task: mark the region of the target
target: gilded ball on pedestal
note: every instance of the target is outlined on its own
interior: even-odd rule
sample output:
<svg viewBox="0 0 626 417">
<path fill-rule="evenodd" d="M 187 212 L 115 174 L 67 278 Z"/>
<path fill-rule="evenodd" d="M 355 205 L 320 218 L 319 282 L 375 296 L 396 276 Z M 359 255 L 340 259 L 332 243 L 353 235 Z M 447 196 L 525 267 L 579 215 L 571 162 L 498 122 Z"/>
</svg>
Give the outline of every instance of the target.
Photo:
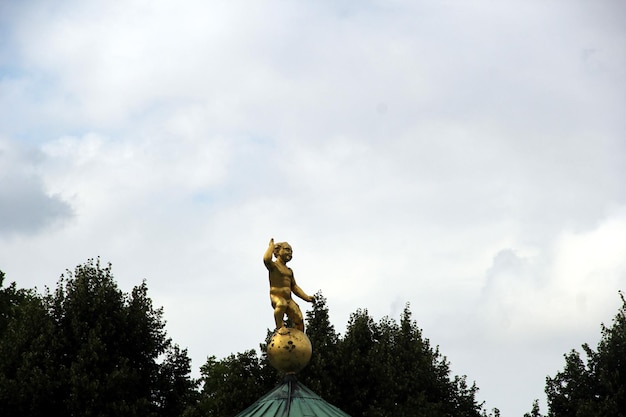
<svg viewBox="0 0 626 417">
<path fill-rule="evenodd" d="M 305 367 L 310 360 L 312 352 L 311 342 L 304 332 L 294 328 L 283 328 L 274 332 L 267 346 L 267 353 L 270 364 L 281 372 L 286 373 L 296 373 Z"/>
</svg>

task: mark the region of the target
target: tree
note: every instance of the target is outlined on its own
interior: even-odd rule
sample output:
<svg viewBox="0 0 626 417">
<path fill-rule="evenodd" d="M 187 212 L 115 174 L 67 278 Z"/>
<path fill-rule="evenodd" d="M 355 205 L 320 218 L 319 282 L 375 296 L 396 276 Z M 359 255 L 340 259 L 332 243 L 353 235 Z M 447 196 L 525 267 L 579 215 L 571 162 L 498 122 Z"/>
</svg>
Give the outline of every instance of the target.
<svg viewBox="0 0 626 417">
<path fill-rule="evenodd" d="M 348 324 L 346 334 L 339 344 L 342 358 L 340 372 L 343 377 L 337 404 L 343 403 L 342 409 L 352 415 L 373 416 L 385 416 L 392 412 L 394 416 L 481 416 L 482 404 L 478 404 L 475 399 L 477 389 L 475 385 L 468 386 L 465 377 L 451 377 L 449 363 L 445 357 L 441 355 L 438 348 L 432 348 L 428 339 L 424 338 L 421 331 L 411 317 L 411 312 L 408 305 L 404 308 L 399 325 L 394 319 L 385 317 L 376 323 L 366 310 L 359 310 L 352 315 Z"/>
<path fill-rule="evenodd" d="M 14 281 L 7 287 L 0 289 L 0 415 L 13 416 L 45 415 L 46 411 L 57 409 L 60 405 L 60 399 L 57 394 L 60 386 L 56 373 L 55 355 L 53 354 L 55 331 L 53 323 L 47 312 L 44 302 L 33 290 L 18 289 Z M 0 287 L 4 280 L 5 274 L 0 271 Z"/>
<path fill-rule="evenodd" d="M 338 395 L 339 389 L 335 383 L 339 377 L 339 362 L 338 345 L 339 337 L 330 321 L 329 311 L 327 305 L 327 300 L 320 291 L 316 295 L 311 310 L 306 312 L 307 329 L 307 335 L 311 341 L 312 349 L 312 356 L 309 365 L 302 370 L 299 375 L 302 380 L 306 380 L 307 386 L 331 403 L 335 400 Z"/>
<path fill-rule="evenodd" d="M 164 359 L 159 368 L 159 374 L 155 386 L 156 388 L 154 401 L 159 411 L 158 415 L 165 417 L 176 417 L 184 415 L 190 407 L 195 405 L 198 399 L 198 394 L 196 390 L 198 383 L 189 377 L 191 370 L 191 360 L 188 356 L 187 349 L 182 349 L 177 345 L 172 345 L 168 350 Z"/>
<path fill-rule="evenodd" d="M 318 292 L 312 310 L 307 313 L 307 333 L 313 347 L 313 354 L 309 364 L 297 377 L 326 400 L 353 416 L 380 417 L 389 415 L 418 417 L 423 416 L 486 416 L 485 411 L 475 398 L 477 390 L 476 384 L 468 385 L 465 377 L 451 377 L 449 363 L 439 352 L 438 348 L 433 348 L 412 319 L 410 309 L 406 305 L 399 324 L 388 316 L 376 322 L 364 308 L 351 314 L 344 337 L 339 336 L 330 322 L 326 299 Z M 258 359 L 253 350 L 218 361 L 212 356 L 203 368 L 202 412 L 206 415 L 233 416 L 266 393 L 277 381 L 264 356 Z M 247 401 L 240 401 L 244 395 Z"/>
<path fill-rule="evenodd" d="M 148 295 L 145 281 L 126 295 L 119 289 L 111 273 L 111 265 L 101 267 L 99 260 L 89 262 L 62 276 L 55 289 L 40 296 L 32 291 L 8 292 L 17 301 L 0 342 L 0 415 L 41 416 L 45 415 L 94 416 L 178 416 L 192 402 L 195 383 L 189 378 L 190 362 L 186 350 L 180 350 L 166 335 L 162 309 L 155 309 Z"/>
<path fill-rule="evenodd" d="M 530 413 L 526 413 L 525 412 L 524 417 L 544 417 L 540 412 L 539 402 L 536 398 L 533 402 L 532 408 Z"/>
<path fill-rule="evenodd" d="M 232 354 L 226 358 L 218 361 L 215 356 L 209 357 L 206 364 L 201 367 L 201 377 L 202 389 L 200 395 L 200 400 L 192 416 L 215 417 L 233 416 L 247 406 L 251 404 L 268 391 L 278 382 L 277 375 L 257 354 L 255 350 L 249 350 L 242 353 Z"/>
<path fill-rule="evenodd" d="M 565 367 L 563 371 L 557 373 L 553 378 L 547 376 L 546 383 L 546 391 L 548 402 L 548 417 L 564 417 L 609 416 L 622 417 L 626 416 L 626 301 L 621 291 L 619 295 L 622 301 L 622 305 L 614 319 L 611 328 L 601 324 L 601 339 L 595 351 L 587 344 L 582 345 L 586 357 L 584 359 L 576 349 L 565 355 Z"/>
</svg>

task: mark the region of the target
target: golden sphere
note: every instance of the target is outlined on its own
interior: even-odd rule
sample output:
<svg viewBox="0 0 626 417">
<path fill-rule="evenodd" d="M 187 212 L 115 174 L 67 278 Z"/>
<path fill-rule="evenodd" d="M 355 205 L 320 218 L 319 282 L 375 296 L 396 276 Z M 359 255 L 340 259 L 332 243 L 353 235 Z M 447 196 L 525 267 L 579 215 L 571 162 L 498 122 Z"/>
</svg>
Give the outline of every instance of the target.
<svg viewBox="0 0 626 417">
<path fill-rule="evenodd" d="M 301 370 L 309 363 L 312 353 L 312 347 L 309 338 L 301 331 L 294 328 L 283 328 L 274 332 L 267 346 L 267 353 L 270 364 L 282 373 L 295 373 Z"/>
</svg>

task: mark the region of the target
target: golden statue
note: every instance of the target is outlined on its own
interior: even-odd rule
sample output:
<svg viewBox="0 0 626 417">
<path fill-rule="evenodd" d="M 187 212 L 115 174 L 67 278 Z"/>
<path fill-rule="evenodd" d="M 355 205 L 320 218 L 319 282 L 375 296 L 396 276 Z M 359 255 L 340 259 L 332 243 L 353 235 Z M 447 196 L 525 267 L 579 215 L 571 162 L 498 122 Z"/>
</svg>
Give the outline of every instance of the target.
<svg viewBox="0 0 626 417">
<path fill-rule="evenodd" d="M 292 293 L 304 300 L 308 302 L 314 302 L 314 297 L 307 295 L 296 283 L 293 272 L 286 264 L 292 259 L 292 248 L 288 243 L 284 242 L 275 244 L 272 238 L 262 260 L 269 271 L 270 295 L 271 304 L 274 309 L 274 315 L 276 326 L 278 333 L 283 334 L 287 332 L 284 322 L 285 313 L 293 323 L 294 327 L 304 333 L 304 323 L 302 313 L 298 305 L 292 298 Z M 272 257 L 276 258 L 275 262 Z"/>
</svg>

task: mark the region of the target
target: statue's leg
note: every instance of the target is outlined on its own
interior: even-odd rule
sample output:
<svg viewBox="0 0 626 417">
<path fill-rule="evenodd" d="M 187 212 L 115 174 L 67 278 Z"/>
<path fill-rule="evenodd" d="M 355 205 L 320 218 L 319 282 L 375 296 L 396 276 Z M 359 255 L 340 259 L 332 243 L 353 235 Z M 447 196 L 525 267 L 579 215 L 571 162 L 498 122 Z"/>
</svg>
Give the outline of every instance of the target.
<svg viewBox="0 0 626 417">
<path fill-rule="evenodd" d="M 274 309 L 274 317 L 276 326 L 276 330 L 284 327 L 284 316 L 287 310 L 288 306 L 288 301 L 281 297 L 278 297 L 271 294 L 270 299 L 271 297 L 272 306 Z"/>
<path fill-rule="evenodd" d="M 303 332 L 304 332 L 304 325 L 303 316 L 301 311 L 297 303 L 292 300 L 289 302 L 289 306 L 287 310 L 287 314 L 293 323 L 295 328 Z"/>
</svg>

